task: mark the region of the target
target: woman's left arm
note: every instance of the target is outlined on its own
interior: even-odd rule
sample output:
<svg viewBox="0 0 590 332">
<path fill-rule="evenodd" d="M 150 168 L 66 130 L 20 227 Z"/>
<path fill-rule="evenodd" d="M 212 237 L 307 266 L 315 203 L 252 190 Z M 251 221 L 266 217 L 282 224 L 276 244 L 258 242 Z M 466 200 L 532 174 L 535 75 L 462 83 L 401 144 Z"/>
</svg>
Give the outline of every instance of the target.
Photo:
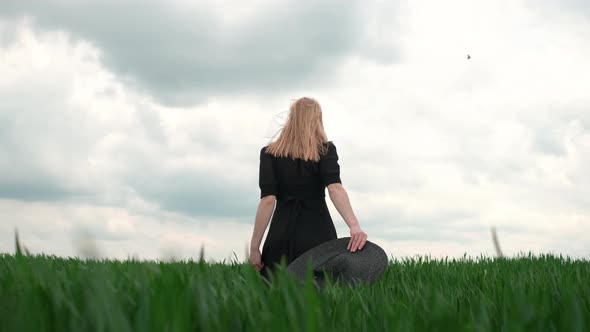
<svg viewBox="0 0 590 332">
<path fill-rule="evenodd" d="M 259 250 L 262 239 L 271 218 L 276 202 L 276 195 L 269 195 L 262 198 L 259 203 L 256 215 L 255 223 L 250 246 L 250 251 Z"/>
</svg>

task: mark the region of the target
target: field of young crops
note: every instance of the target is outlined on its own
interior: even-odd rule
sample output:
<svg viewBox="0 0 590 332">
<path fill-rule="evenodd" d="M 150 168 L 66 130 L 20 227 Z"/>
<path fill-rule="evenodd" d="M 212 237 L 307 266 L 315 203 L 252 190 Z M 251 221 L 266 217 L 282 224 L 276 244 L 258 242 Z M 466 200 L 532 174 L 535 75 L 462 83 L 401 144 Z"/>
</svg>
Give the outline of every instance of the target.
<svg viewBox="0 0 590 332">
<path fill-rule="evenodd" d="M 281 271 L 271 287 L 265 284 L 254 269 L 244 263 L 216 264 L 199 261 L 166 262 L 89 260 L 67 259 L 48 256 L 14 255 L 0 255 L 0 331 L 288 331 L 539 331 L 590 331 L 590 262 L 546 255 L 522 255 L 516 258 L 491 259 L 486 257 L 440 260 L 425 258 L 392 259 L 389 268 L 377 283 L 352 287 L 344 285 L 330 285 L 323 289 L 317 289 L 310 283 L 297 283 Z"/>
</svg>

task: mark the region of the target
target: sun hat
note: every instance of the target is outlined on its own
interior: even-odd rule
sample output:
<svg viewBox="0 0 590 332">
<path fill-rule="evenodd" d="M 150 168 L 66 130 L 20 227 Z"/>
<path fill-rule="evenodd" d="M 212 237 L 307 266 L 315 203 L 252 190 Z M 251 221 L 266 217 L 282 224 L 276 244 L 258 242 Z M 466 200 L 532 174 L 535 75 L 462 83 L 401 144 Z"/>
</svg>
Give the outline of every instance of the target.
<svg viewBox="0 0 590 332">
<path fill-rule="evenodd" d="M 287 266 L 287 273 L 299 280 L 304 281 L 306 275 L 308 262 L 313 270 L 314 282 L 321 288 L 325 287 L 326 282 L 324 272 L 335 282 L 339 281 L 354 285 L 360 283 L 372 283 L 382 276 L 386 269 L 388 264 L 388 258 L 384 250 L 376 244 L 367 240 L 362 249 L 355 252 L 351 252 L 347 248 L 350 241 L 350 237 L 345 237 L 325 242 L 309 250 L 297 258 Z"/>
</svg>

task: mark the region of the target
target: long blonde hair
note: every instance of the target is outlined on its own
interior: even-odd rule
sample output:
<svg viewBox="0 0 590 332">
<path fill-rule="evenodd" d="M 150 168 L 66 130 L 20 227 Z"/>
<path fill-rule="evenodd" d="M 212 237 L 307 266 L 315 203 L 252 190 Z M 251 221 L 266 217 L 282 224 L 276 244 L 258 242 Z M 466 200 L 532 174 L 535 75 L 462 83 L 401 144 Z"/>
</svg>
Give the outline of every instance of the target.
<svg viewBox="0 0 590 332">
<path fill-rule="evenodd" d="M 292 159 L 299 158 L 305 160 L 320 161 L 320 155 L 325 153 L 327 149 L 326 144 L 328 140 L 323 127 L 322 112 L 320 104 L 315 99 L 307 97 L 303 97 L 291 104 L 288 119 L 285 124 L 280 130 L 280 135 L 277 140 L 269 144 L 266 151 L 271 154 L 278 157 L 291 157 Z"/>
</svg>

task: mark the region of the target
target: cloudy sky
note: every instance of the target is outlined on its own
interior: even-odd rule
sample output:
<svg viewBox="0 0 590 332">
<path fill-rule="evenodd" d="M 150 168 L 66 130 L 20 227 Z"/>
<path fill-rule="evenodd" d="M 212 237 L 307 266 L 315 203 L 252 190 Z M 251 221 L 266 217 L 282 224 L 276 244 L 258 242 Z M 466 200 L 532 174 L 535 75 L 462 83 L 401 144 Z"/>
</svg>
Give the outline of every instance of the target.
<svg viewBox="0 0 590 332">
<path fill-rule="evenodd" d="M 0 6 L 0 252 L 14 252 L 14 229 L 30 252 L 67 256 L 95 254 L 113 258 L 196 258 L 203 244 L 207 260 L 243 259 L 250 242 L 259 195 L 258 180 L 259 152 L 285 120 L 291 100 L 303 96 L 317 97 L 323 108 L 326 133 L 339 150 L 342 180 L 354 210 L 369 239 L 383 247 L 390 256 L 490 256 L 494 254 L 490 228 L 496 227 L 504 254 L 554 253 L 590 259 L 590 8 L 586 1 L 501 0 L 487 1 L 241 1 L 124 1 L 6 0 Z M 347 226 L 327 197 L 339 237 L 349 236 Z"/>
</svg>

